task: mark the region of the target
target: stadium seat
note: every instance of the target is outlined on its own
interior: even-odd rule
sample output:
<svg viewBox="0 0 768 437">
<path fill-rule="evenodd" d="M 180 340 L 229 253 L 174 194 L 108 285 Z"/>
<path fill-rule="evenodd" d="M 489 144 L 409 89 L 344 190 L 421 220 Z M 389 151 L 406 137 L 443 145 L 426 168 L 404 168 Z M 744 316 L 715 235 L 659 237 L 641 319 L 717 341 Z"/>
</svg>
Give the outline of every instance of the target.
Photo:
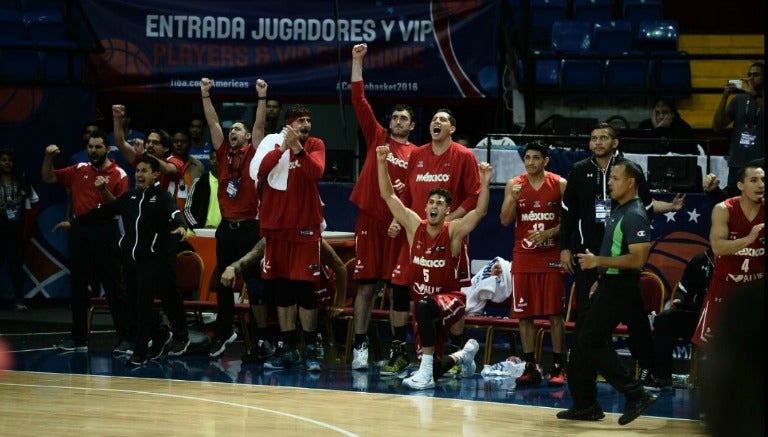
<svg viewBox="0 0 768 437">
<path fill-rule="evenodd" d="M 578 53 L 584 53 L 591 49 L 591 41 L 592 27 L 590 22 L 578 20 L 558 20 L 553 23 L 551 31 L 551 48 L 553 52 Z"/>
<path fill-rule="evenodd" d="M 601 61 L 596 59 L 565 59 L 561 61 L 560 82 L 561 88 L 569 90 L 574 89 L 589 91 L 596 91 L 603 86 L 603 67 Z"/>
<path fill-rule="evenodd" d="M 679 29 L 677 21 L 673 20 L 648 20 L 640 23 L 637 35 L 636 46 L 638 50 L 650 52 L 663 51 L 675 51 L 678 49 Z"/>
<path fill-rule="evenodd" d="M 75 48 L 76 44 L 72 39 L 69 34 L 66 23 L 60 22 L 33 21 L 28 23 L 28 32 L 31 40 L 40 46 L 47 46 L 61 48 Z"/>
<path fill-rule="evenodd" d="M 21 21 L 22 17 L 21 6 L 18 0 L 0 0 L 0 22 L 11 21 Z"/>
<path fill-rule="evenodd" d="M 52 22 L 64 22 L 65 10 L 64 10 L 66 2 L 58 0 L 25 0 L 23 3 L 23 20 L 28 23 L 37 21 Z"/>
<path fill-rule="evenodd" d="M 630 59 L 613 58 L 605 60 L 605 89 L 609 92 L 608 101 L 618 104 L 625 104 L 645 102 L 649 88 L 649 78 L 651 61 L 644 59 Z"/>
<path fill-rule="evenodd" d="M 613 0 L 572 0 L 572 19 L 577 20 L 583 20 L 592 22 L 613 20 L 613 13 L 614 5 Z"/>
<path fill-rule="evenodd" d="M 568 19 L 568 0 L 530 0 L 530 9 L 531 17 L 530 21 L 531 27 L 531 31 L 530 35 L 532 48 L 548 48 L 551 43 L 552 27 L 555 21 Z"/>
<path fill-rule="evenodd" d="M 31 41 L 27 38 L 27 34 L 25 26 L 23 22 L 10 20 L 12 21 L 0 21 L 0 45 L 7 46 L 16 46 L 18 47 L 31 45 Z"/>
<path fill-rule="evenodd" d="M 605 21 L 595 22 L 593 26 L 592 41 L 593 50 L 600 53 L 621 53 L 628 52 L 634 49 L 635 43 L 635 35 L 632 28 L 632 24 L 626 20 L 617 20 L 615 21 Z"/>
<path fill-rule="evenodd" d="M 622 11 L 622 18 L 633 23 L 633 27 L 636 29 L 640 22 L 648 20 L 656 20 L 662 18 L 662 0 L 623 0 Z"/>
<path fill-rule="evenodd" d="M 560 82 L 560 61 L 555 59 L 533 59 L 535 72 L 534 77 L 534 84 L 538 87 L 557 87 Z M 525 83 L 525 79 L 522 60 L 518 60 L 517 65 L 519 83 L 522 85 Z"/>
<path fill-rule="evenodd" d="M 667 58 L 655 60 L 651 77 L 657 92 L 674 99 L 679 99 L 691 97 L 691 71 L 690 60 L 686 58 L 671 59 Z M 681 54 L 681 52 L 671 52 L 674 54 Z"/>
<path fill-rule="evenodd" d="M 78 82 L 82 80 L 84 58 L 81 54 L 58 51 L 50 51 L 41 53 L 41 62 L 44 70 L 44 74 L 47 80 L 56 81 L 74 81 Z M 70 61 L 71 63 L 72 72 L 70 76 Z"/>
</svg>

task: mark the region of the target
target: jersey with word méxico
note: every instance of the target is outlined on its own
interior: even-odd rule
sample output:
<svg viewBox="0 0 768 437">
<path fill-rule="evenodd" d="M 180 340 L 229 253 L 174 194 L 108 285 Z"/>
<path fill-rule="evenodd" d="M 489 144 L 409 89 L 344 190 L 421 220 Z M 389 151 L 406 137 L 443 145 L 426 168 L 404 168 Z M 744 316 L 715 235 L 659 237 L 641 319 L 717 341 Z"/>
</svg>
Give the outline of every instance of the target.
<svg viewBox="0 0 768 437">
<path fill-rule="evenodd" d="M 531 231 L 544 231 L 555 227 L 559 224 L 560 218 L 561 195 L 560 188 L 560 176 L 546 171 L 544 181 L 537 191 L 528 180 L 528 174 L 523 174 L 515 177 L 513 183 L 522 184 L 521 193 L 517 203 L 512 268 L 514 272 L 546 272 L 551 271 L 560 272 L 560 256 L 559 241 L 557 235 L 549 239 L 541 245 L 536 246 L 527 238 Z"/>
<path fill-rule="evenodd" d="M 411 262 L 410 267 L 411 298 L 415 301 L 429 295 L 440 293 L 460 290 L 456 277 L 456 261 L 451 253 L 449 230 L 449 223 L 444 223 L 438 235 L 433 238 L 427 232 L 428 226 L 426 220 L 422 220 L 414 235 L 410 253 Z"/>
<path fill-rule="evenodd" d="M 738 251 L 734 254 L 718 256 L 714 262 L 713 278 L 733 284 L 745 284 L 763 279 L 765 267 L 764 263 L 765 245 L 765 235 L 763 229 L 756 240 L 748 246 Z M 754 225 L 765 222 L 764 207 L 764 200 L 762 200 L 758 213 L 751 221 L 745 216 L 739 202 L 740 196 L 727 199 L 723 202 L 728 210 L 729 216 L 728 224 L 729 232 L 728 240 L 735 240 L 747 236 Z"/>
<path fill-rule="evenodd" d="M 429 142 L 411 153 L 408 163 L 406 186 L 405 192 L 401 195 L 401 199 L 405 205 L 414 211 L 422 218 L 426 217 L 426 204 L 429 197 L 429 191 L 434 188 L 443 188 L 449 191 L 453 198 L 450 208 L 453 212 L 459 207 L 463 207 L 467 212 L 475 208 L 480 189 L 477 161 L 474 155 L 471 151 L 460 144 L 452 142 L 449 148 L 440 155 L 435 155 Z"/>
</svg>

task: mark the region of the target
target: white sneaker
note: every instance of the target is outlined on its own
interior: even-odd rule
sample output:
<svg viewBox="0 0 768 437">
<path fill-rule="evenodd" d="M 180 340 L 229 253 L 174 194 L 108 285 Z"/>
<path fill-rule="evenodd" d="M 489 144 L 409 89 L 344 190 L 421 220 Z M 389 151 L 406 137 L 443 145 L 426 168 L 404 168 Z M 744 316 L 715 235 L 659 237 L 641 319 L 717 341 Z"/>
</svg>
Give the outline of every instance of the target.
<svg viewBox="0 0 768 437">
<path fill-rule="evenodd" d="M 479 350 L 479 343 L 474 339 L 469 339 L 461 350 L 452 354 L 451 356 L 458 360 L 461 365 L 460 377 L 471 377 L 476 372 L 476 365 L 474 360 L 475 356 Z"/>
<path fill-rule="evenodd" d="M 420 390 L 430 389 L 435 387 L 435 383 L 432 374 L 427 375 L 420 370 L 414 373 L 413 375 L 403 380 L 403 384 L 411 389 Z"/>
<path fill-rule="evenodd" d="M 367 342 L 363 342 L 360 346 L 353 349 L 353 357 L 351 366 L 352 370 L 364 370 L 368 368 L 368 346 Z"/>
</svg>

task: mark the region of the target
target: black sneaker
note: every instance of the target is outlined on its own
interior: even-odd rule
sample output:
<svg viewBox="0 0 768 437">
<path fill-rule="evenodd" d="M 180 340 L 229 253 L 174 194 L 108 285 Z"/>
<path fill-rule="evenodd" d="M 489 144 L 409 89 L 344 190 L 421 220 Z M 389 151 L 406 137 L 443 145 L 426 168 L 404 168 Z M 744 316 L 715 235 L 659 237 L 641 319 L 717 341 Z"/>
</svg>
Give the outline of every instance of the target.
<svg viewBox="0 0 768 437">
<path fill-rule="evenodd" d="M 70 339 L 65 341 L 55 346 L 58 350 L 73 352 L 87 352 L 88 348 L 87 344 L 83 343 L 76 343 Z"/>
<path fill-rule="evenodd" d="M 168 351 L 168 356 L 180 356 L 184 354 L 187 350 L 190 344 L 190 340 L 187 336 L 187 338 L 174 338 Z"/>
<path fill-rule="evenodd" d="M 596 403 L 590 407 L 584 408 L 576 408 L 572 407 L 567 410 L 560 411 L 556 415 L 557 419 L 588 421 L 598 421 L 604 418 L 605 414 L 599 404 Z"/>
<path fill-rule="evenodd" d="M 527 363 L 525 367 L 524 372 L 521 376 L 516 378 L 516 386 L 520 387 L 536 385 L 540 384 L 542 380 L 542 375 L 536 363 Z"/>
<path fill-rule="evenodd" d="M 672 378 L 654 378 L 654 381 L 649 385 L 644 387 L 651 391 L 660 391 L 671 390 L 673 387 L 673 383 Z"/>
<path fill-rule="evenodd" d="M 241 357 L 242 363 L 247 364 L 262 363 L 267 359 L 273 356 L 275 352 L 275 348 L 266 340 L 260 339 L 256 345 L 252 346 L 249 352 Z"/>
<path fill-rule="evenodd" d="M 638 380 L 643 387 L 647 387 L 652 385 L 654 381 L 654 378 L 652 374 L 649 369 L 641 369 L 638 378 Z"/>
<path fill-rule="evenodd" d="M 625 425 L 633 421 L 654 404 L 657 400 L 657 396 L 652 394 L 649 392 L 644 390 L 641 397 L 634 399 L 628 399 L 626 405 L 624 414 L 618 419 L 619 425 Z"/>
<path fill-rule="evenodd" d="M 163 335 L 166 337 L 162 338 L 153 341 L 152 345 L 149 349 L 147 355 L 150 359 L 156 359 L 162 356 L 165 350 L 170 344 L 172 340 L 173 335 L 170 331 L 166 331 Z"/>
<path fill-rule="evenodd" d="M 138 367 L 139 366 L 143 366 L 147 361 L 146 356 L 133 353 L 129 358 L 127 364 L 130 366 Z"/>
<path fill-rule="evenodd" d="M 229 337 L 223 338 L 216 337 L 214 340 L 210 350 L 209 357 L 217 357 L 223 353 L 227 346 L 233 342 L 237 339 L 237 333 L 233 330 Z"/>
<path fill-rule="evenodd" d="M 132 352 L 132 347 L 131 343 L 126 340 L 122 340 L 119 344 L 113 351 L 114 354 L 122 355 L 131 354 Z"/>
</svg>

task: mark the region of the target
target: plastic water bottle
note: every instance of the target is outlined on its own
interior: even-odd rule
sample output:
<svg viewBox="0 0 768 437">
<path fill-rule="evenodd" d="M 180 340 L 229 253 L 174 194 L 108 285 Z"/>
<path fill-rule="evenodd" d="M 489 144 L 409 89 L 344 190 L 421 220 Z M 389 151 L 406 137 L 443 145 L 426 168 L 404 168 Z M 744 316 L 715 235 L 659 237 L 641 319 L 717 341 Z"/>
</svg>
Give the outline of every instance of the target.
<svg viewBox="0 0 768 437">
<path fill-rule="evenodd" d="M 689 381 L 689 374 L 672 374 L 672 383 L 673 387 L 678 388 L 690 388 L 691 385 Z"/>
</svg>

